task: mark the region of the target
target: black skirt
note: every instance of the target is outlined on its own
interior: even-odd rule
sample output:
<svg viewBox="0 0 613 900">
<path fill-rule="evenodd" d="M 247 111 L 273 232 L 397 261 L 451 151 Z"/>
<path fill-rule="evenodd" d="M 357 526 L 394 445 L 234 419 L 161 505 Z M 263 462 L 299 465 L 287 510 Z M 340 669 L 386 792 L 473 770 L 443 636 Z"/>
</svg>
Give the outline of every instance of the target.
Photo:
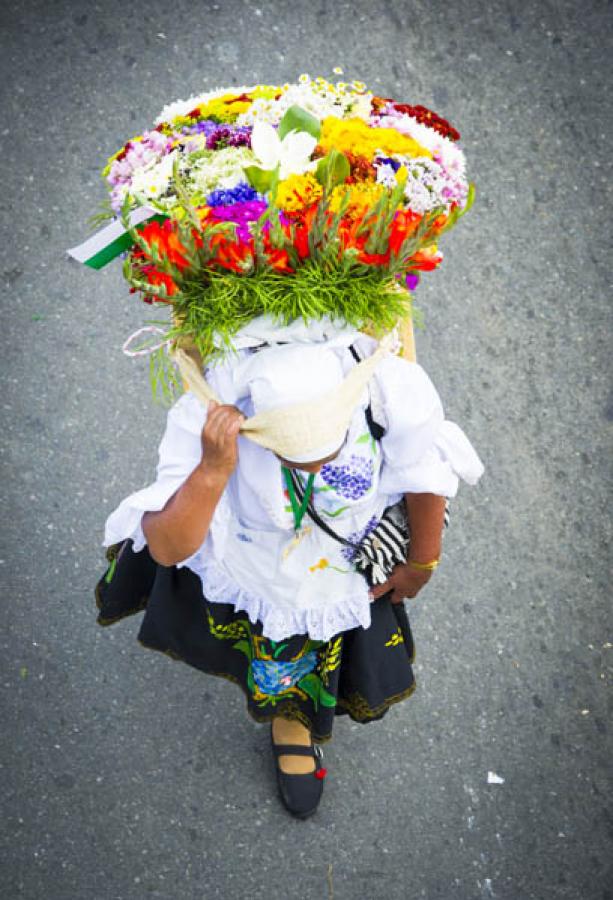
<svg viewBox="0 0 613 900">
<path fill-rule="evenodd" d="M 166 567 L 155 563 L 146 546 L 135 554 L 131 538 L 106 549 L 108 568 L 95 587 L 98 625 L 108 626 L 129 615 L 145 610 L 137 637 L 142 646 L 163 652 L 208 674 L 221 676 L 238 684 L 245 693 L 248 713 L 258 722 L 269 722 L 275 715 L 298 720 L 311 730 L 314 740 L 321 743 L 330 739 L 335 715 L 347 715 L 356 722 L 365 723 L 381 719 L 391 705 L 410 696 L 416 687 L 412 665 L 416 653 L 405 603 L 392 604 L 389 593 L 371 602 L 371 625 L 366 629 L 360 626 L 338 633 L 326 642 L 298 634 L 276 642 L 262 635 L 262 622 L 251 623 L 245 611 L 236 611 L 231 604 L 206 601 L 199 577 L 187 567 Z"/>
</svg>

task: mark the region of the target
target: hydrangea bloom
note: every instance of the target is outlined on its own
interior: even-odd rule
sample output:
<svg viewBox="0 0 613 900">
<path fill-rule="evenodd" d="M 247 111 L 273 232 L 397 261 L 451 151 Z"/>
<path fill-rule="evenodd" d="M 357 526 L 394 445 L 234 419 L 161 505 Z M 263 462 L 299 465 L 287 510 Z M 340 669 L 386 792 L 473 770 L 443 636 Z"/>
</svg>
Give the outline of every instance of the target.
<svg viewBox="0 0 613 900">
<path fill-rule="evenodd" d="M 351 456 L 349 464 L 340 466 L 329 463 L 322 466 L 320 473 L 323 480 L 343 497 L 356 500 L 369 491 L 372 486 L 374 467 L 373 460 L 355 454 Z"/>
</svg>

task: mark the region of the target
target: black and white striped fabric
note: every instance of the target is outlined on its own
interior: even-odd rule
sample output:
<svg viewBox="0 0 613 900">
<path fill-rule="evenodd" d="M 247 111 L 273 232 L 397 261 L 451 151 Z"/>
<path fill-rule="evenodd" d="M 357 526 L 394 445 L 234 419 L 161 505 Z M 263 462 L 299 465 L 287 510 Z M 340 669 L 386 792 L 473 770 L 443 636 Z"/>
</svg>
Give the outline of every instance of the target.
<svg viewBox="0 0 613 900">
<path fill-rule="evenodd" d="M 354 568 L 363 573 L 371 586 L 384 583 L 388 578 L 396 565 L 404 564 L 408 558 L 410 543 L 410 533 L 406 513 L 405 501 L 403 499 L 396 504 L 386 509 L 376 527 L 361 543 L 353 559 Z M 449 500 L 445 500 L 444 527 L 449 526 Z"/>
<path fill-rule="evenodd" d="M 404 507 L 404 499 L 397 504 L 386 509 L 376 527 L 360 544 L 353 559 L 353 564 L 358 571 L 362 572 L 371 586 L 381 584 L 386 581 L 396 565 L 406 562 L 410 540 L 408 524 Z"/>
<path fill-rule="evenodd" d="M 384 583 L 397 565 L 404 564 L 408 557 L 410 542 L 410 534 L 404 498 L 385 510 L 376 526 L 360 543 L 356 544 L 337 534 L 319 515 L 314 508 L 311 497 L 307 506 L 307 513 L 314 522 L 334 539 L 355 551 L 352 562 L 356 570 L 362 573 L 371 587 Z M 302 503 L 305 491 L 293 468 L 290 473 L 298 501 Z M 444 519 L 445 528 L 449 523 L 449 501 L 446 500 Z"/>
</svg>

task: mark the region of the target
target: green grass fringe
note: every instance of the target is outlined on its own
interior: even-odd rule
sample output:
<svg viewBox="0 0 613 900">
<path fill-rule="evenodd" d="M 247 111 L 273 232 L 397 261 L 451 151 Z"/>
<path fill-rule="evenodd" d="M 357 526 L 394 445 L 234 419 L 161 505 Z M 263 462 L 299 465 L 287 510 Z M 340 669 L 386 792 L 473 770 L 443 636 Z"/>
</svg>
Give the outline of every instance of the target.
<svg viewBox="0 0 613 900">
<path fill-rule="evenodd" d="M 232 339 L 238 331 L 256 317 L 269 314 L 277 325 L 287 325 L 300 318 L 307 324 L 328 317 L 359 329 L 375 323 L 379 334 L 392 330 L 399 318 L 410 315 L 411 299 L 409 294 L 392 293 L 385 288 L 393 283 L 393 278 L 383 283 L 380 276 L 367 269 L 362 273 L 324 272 L 318 267 L 306 263 L 291 276 L 265 269 L 246 277 L 227 271 L 212 271 L 203 279 L 182 282 L 180 294 L 173 303 L 175 315 L 181 322 L 167 336 L 188 338 L 194 341 L 203 359 L 212 359 L 225 354 L 231 347 Z"/>
</svg>

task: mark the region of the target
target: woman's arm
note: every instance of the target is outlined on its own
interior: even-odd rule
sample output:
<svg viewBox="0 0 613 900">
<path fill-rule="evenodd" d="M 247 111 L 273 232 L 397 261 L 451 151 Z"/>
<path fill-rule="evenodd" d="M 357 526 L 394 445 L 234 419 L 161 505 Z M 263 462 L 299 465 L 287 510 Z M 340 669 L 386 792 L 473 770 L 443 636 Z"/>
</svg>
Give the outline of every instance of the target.
<svg viewBox="0 0 613 900">
<path fill-rule="evenodd" d="M 167 502 L 163 509 L 157 512 L 146 512 L 142 519 L 142 527 L 152 558 L 161 565 L 171 566 L 192 555 L 201 545 L 207 535 L 214 512 L 237 462 L 237 435 L 243 415 L 234 406 L 222 406 L 211 402 L 202 434 L 202 459 L 183 484 Z"/>
<path fill-rule="evenodd" d="M 419 563 L 427 563 L 440 557 L 446 498 L 432 493 L 406 493 L 405 500 L 411 538 L 410 543 L 409 561 L 415 561 Z"/>
<path fill-rule="evenodd" d="M 405 500 L 411 538 L 407 564 L 397 566 L 387 581 L 383 584 L 372 588 L 371 592 L 374 599 L 392 590 L 392 603 L 401 602 L 405 597 L 413 598 L 430 579 L 432 571 L 413 568 L 411 562 L 422 564 L 429 563 L 440 558 L 446 497 L 428 493 L 406 493 Z"/>
</svg>

